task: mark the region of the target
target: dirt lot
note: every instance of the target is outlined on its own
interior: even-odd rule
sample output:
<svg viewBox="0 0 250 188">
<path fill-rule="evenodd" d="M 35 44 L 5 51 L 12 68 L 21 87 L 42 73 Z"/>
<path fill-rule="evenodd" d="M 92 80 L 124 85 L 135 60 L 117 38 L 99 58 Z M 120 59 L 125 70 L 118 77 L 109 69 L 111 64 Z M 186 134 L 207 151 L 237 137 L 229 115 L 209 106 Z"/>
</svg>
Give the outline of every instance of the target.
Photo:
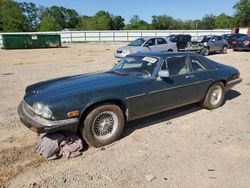
<svg viewBox="0 0 250 188">
<path fill-rule="evenodd" d="M 71 160 L 63 159 L 48 162 L 35 153 L 35 146 L 40 137 L 22 125 L 17 116 L 16 109 L 23 96 L 25 87 L 32 83 L 63 76 L 110 69 L 115 61 L 112 53 L 120 44 L 75 44 L 59 49 L 17 50 L 0 50 L 0 159 L 0 186 L 17 187 L 131 187 L 249 187 L 250 183 L 250 76 L 250 52 L 230 52 L 225 55 L 216 54 L 208 57 L 210 58 L 238 68 L 244 81 L 226 94 L 226 102 L 221 108 L 211 111 L 202 109 L 197 105 L 191 105 L 129 123 L 121 140 L 103 148 L 91 148 L 84 152 L 82 156 Z M 150 182 L 145 178 L 149 175 L 156 178 Z"/>
</svg>

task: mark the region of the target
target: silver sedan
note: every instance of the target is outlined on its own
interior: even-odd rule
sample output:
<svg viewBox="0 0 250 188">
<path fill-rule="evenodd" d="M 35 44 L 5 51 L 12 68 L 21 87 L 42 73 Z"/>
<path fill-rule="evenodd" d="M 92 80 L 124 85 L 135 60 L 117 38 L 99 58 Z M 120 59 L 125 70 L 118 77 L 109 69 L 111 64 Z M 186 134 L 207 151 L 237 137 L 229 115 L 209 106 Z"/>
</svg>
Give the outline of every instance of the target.
<svg viewBox="0 0 250 188">
<path fill-rule="evenodd" d="M 165 38 L 161 37 L 152 37 L 148 38 L 139 38 L 133 41 L 126 46 L 124 46 L 120 48 L 118 48 L 114 55 L 116 56 L 114 57 L 120 58 L 124 57 L 129 54 L 133 53 L 142 52 L 153 51 L 172 52 L 177 52 L 177 48 L 176 43 L 174 43 L 170 41 Z"/>
</svg>

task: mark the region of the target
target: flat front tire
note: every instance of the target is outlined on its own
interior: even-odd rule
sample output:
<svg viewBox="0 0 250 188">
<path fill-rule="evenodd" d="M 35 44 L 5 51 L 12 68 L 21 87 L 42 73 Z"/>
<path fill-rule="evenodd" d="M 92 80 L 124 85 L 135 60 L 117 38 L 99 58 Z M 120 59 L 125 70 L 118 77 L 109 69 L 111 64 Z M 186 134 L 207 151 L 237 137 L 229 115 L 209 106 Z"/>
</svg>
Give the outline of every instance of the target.
<svg viewBox="0 0 250 188">
<path fill-rule="evenodd" d="M 122 111 L 117 105 L 111 104 L 103 104 L 96 107 L 91 111 L 88 114 L 83 122 L 81 126 L 81 133 L 84 139 L 87 143 L 90 146 L 99 147 L 110 144 L 111 143 L 117 140 L 120 136 L 121 135 L 124 128 L 125 120 L 124 115 Z"/>
<path fill-rule="evenodd" d="M 224 84 L 220 82 L 217 82 L 212 85 L 207 92 L 205 97 L 201 104 L 204 108 L 211 110 L 219 107 L 223 104 L 225 93 Z"/>
<path fill-rule="evenodd" d="M 202 55 L 207 56 L 209 55 L 210 51 L 208 47 L 204 48 L 202 51 Z"/>
</svg>

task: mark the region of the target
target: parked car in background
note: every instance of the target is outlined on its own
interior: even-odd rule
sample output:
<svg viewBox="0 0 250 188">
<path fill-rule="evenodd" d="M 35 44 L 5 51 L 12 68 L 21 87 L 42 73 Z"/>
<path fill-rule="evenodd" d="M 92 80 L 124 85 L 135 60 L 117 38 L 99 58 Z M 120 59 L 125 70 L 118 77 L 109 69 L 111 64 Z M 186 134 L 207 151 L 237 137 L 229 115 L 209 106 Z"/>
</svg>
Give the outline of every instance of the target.
<svg viewBox="0 0 250 188">
<path fill-rule="evenodd" d="M 229 46 L 229 48 L 232 48 L 232 43 L 233 43 L 240 38 L 244 36 L 248 36 L 245 34 L 236 33 L 234 34 L 225 34 L 221 36 L 228 42 Z"/>
<path fill-rule="evenodd" d="M 24 97 L 18 108 L 18 113 L 21 120 L 27 127 L 36 132 L 41 133 L 60 131 L 71 131 L 80 134 L 89 145 L 98 147 L 109 144 L 117 140 L 122 133 L 126 122 L 157 113 L 189 104 L 199 102 L 205 109 L 214 109 L 219 107 L 223 104 L 225 92 L 242 81 L 239 71 L 233 67 L 221 64 L 208 59 L 198 54 L 188 53 L 140 52 L 142 53 L 131 54 L 121 59 L 112 70 L 106 72 L 93 74 L 86 74 L 55 79 L 34 84 L 26 88 Z"/>
<path fill-rule="evenodd" d="M 212 35 L 205 35 L 207 36 L 202 36 L 201 40 L 197 41 L 192 41 L 186 45 L 188 46 L 183 50 L 186 51 L 194 51 L 206 56 L 210 54 L 211 52 L 215 52 L 219 51 L 219 52 L 224 54 L 227 53 L 228 46 L 229 46 L 227 42 L 222 36 Z"/>
<path fill-rule="evenodd" d="M 120 58 L 124 57 L 129 54 L 133 53 L 151 51 L 170 52 L 176 52 L 177 50 L 177 48 L 176 43 L 174 43 L 162 37 L 141 37 L 143 38 L 139 38 L 133 41 L 126 46 L 124 46 L 118 49 L 117 50 L 114 55 L 116 56 L 114 57 Z"/>
<path fill-rule="evenodd" d="M 180 49 L 185 49 L 187 45 L 187 43 L 189 43 L 190 42 L 192 37 L 190 36 L 192 35 L 186 34 L 187 35 L 181 34 L 177 34 L 179 35 L 170 35 L 166 37 L 166 38 L 172 42 L 175 42 L 177 46 L 178 51 L 182 50 Z"/>
<path fill-rule="evenodd" d="M 248 36 L 244 36 L 238 39 L 232 43 L 232 47 L 234 51 L 245 50 L 250 50 L 250 37 Z"/>
</svg>

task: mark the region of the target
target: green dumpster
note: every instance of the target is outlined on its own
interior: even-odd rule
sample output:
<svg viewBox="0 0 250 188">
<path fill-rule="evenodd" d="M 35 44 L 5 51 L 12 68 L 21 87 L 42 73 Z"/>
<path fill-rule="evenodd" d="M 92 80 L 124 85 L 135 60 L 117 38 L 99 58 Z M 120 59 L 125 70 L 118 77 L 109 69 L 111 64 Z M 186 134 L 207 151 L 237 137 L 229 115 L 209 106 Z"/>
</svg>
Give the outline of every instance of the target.
<svg viewBox="0 0 250 188">
<path fill-rule="evenodd" d="M 59 34 L 3 34 L 2 36 L 3 48 L 6 49 L 24 49 L 43 48 L 56 48 L 61 47 L 61 38 Z"/>
</svg>

